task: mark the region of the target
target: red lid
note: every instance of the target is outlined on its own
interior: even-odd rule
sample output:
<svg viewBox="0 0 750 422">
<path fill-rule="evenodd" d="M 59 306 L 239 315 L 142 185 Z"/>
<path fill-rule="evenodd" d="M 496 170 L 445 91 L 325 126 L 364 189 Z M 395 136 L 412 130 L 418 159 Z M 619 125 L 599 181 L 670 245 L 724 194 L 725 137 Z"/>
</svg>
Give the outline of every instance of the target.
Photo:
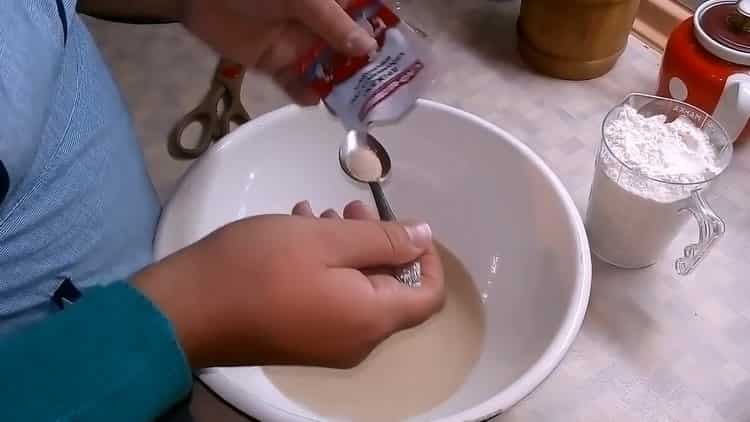
<svg viewBox="0 0 750 422">
<path fill-rule="evenodd" d="M 715 55 L 730 62 L 743 65 L 750 65 L 750 0 L 735 1 L 731 0 L 709 0 L 701 5 L 694 16 L 696 36 L 703 47 Z"/>
<path fill-rule="evenodd" d="M 750 52 L 750 19 L 737 11 L 736 4 L 718 4 L 707 9 L 701 17 L 701 25 L 710 37 L 724 46 L 744 52 Z"/>
</svg>

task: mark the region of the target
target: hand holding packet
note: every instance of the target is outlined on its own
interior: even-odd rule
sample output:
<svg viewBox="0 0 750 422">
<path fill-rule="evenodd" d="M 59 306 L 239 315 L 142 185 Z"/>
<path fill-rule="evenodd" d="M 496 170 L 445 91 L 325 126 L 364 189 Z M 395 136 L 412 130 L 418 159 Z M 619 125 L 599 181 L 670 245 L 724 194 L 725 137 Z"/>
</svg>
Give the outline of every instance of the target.
<svg viewBox="0 0 750 422">
<path fill-rule="evenodd" d="M 338 117 L 347 130 L 367 131 L 371 125 L 393 123 L 408 113 L 427 89 L 432 81 L 433 60 L 429 44 L 425 36 L 407 24 L 380 0 L 354 0 L 347 11 L 357 23 L 371 33 L 378 43 L 378 49 L 369 56 L 352 58 L 335 52 L 327 45 L 320 45 L 308 53 L 298 64 L 297 71 L 305 83 L 320 94 L 329 111 Z"/>
</svg>

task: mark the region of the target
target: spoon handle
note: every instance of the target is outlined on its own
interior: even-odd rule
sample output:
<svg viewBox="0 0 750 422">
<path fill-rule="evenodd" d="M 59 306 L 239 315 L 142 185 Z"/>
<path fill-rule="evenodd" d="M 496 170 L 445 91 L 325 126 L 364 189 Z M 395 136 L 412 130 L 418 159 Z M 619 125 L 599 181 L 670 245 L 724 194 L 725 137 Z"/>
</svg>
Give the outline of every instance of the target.
<svg viewBox="0 0 750 422">
<path fill-rule="evenodd" d="M 377 208 L 381 220 L 386 221 L 391 221 L 395 222 L 397 220 L 395 214 L 392 209 L 385 195 L 381 185 L 377 182 L 369 183 Z"/>
<path fill-rule="evenodd" d="M 369 183 L 378 211 L 381 220 L 394 222 L 397 221 L 396 217 L 385 195 L 381 185 L 377 182 Z M 394 276 L 402 283 L 410 287 L 419 287 L 421 284 L 421 267 L 420 262 L 416 261 L 396 269 Z"/>
</svg>

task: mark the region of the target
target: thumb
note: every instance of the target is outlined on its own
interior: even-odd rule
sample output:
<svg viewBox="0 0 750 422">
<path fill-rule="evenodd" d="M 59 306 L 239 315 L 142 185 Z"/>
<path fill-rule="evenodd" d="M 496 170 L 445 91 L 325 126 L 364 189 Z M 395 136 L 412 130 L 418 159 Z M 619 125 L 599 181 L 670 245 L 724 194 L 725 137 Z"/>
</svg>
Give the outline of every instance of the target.
<svg viewBox="0 0 750 422">
<path fill-rule="evenodd" d="M 330 221 L 327 228 L 327 238 L 330 242 L 325 249 L 328 256 L 327 262 L 329 266 L 362 269 L 383 266 L 392 266 L 401 265 L 414 261 L 425 253 L 432 245 L 432 231 L 428 223 L 420 222 L 400 224 L 391 222 L 346 220 L 344 221 Z"/>
<path fill-rule="evenodd" d="M 363 56 L 377 49 L 377 42 L 369 33 L 353 21 L 343 8 L 335 0 L 290 0 L 290 5 L 293 17 L 303 23 L 335 49 L 344 54 L 352 56 Z"/>
</svg>

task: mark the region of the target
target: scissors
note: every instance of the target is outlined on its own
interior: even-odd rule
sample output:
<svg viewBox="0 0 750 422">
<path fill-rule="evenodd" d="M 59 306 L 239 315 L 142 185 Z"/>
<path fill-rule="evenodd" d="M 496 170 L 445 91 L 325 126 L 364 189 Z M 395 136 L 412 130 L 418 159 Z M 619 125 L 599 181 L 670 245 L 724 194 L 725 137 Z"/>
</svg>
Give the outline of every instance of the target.
<svg viewBox="0 0 750 422">
<path fill-rule="evenodd" d="M 170 155 L 177 159 L 189 160 L 197 158 L 207 151 L 212 143 L 222 138 L 230 132 L 232 123 L 241 125 L 249 121 L 250 117 L 241 100 L 241 91 L 246 69 L 240 64 L 221 58 L 215 71 L 210 90 L 200 105 L 180 120 L 171 131 L 168 141 L 168 150 Z M 201 125 L 201 133 L 197 143 L 193 147 L 185 145 L 183 135 L 186 129 L 195 122 Z M 223 106 L 223 111 L 219 111 L 219 106 Z"/>
</svg>

